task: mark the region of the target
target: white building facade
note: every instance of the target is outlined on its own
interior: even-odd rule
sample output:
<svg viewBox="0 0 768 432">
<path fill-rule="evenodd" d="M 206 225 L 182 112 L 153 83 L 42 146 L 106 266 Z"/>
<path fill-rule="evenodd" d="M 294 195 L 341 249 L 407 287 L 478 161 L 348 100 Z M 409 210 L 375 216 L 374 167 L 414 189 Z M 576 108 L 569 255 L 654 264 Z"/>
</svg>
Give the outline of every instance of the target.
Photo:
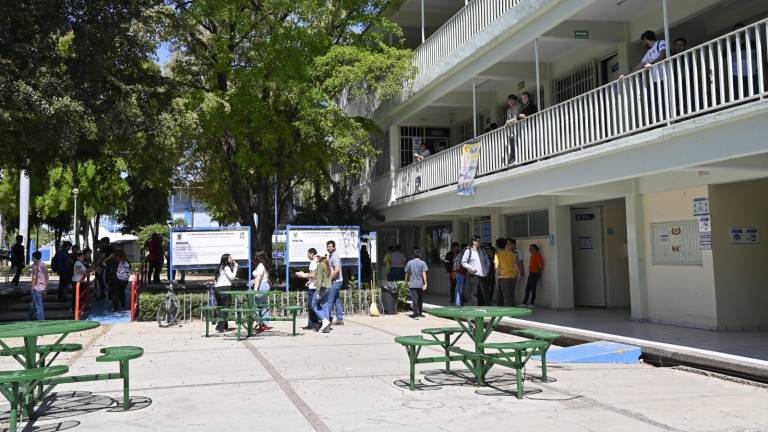
<svg viewBox="0 0 768 432">
<path fill-rule="evenodd" d="M 629 308 L 632 319 L 723 331 L 768 329 L 768 277 L 768 155 L 768 3 L 757 0 L 618 0 L 407 0 L 391 17 L 405 28 L 407 44 L 414 48 L 418 72 L 400 100 L 379 107 L 373 115 L 385 134 L 377 139 L 381 153 L 356 188 L 387 220 L 378 227 L 380 250 L 394 244 L 426 250 L 432 269 L 431 289 L 447 292 L 449 282 L 440 262 L 451 241 L 466 243 L 475 232 L 489 243 L 499 237 L 515 237 L 527 265 L 529 244 L 536 243 L 543 252 L 545 266 L 536 306 L 562 310 L 578 308 Z M 639 35 L 648 30 L 670 43 L 682 38 L 688 46 L 650 68 L 632 72 L 646 52 Z M 462 143 L 480 142 L 480 157 L 473 196 L 457 195 Z M 507 96 L 530 92 L 539 112 L 521 120 L 506 122 Z M 418 163 L 411 156 L 422 142 L 433 154 Z M 522 300 L 523 283 L 519 283 L 516 296 Z"/>
</svg>

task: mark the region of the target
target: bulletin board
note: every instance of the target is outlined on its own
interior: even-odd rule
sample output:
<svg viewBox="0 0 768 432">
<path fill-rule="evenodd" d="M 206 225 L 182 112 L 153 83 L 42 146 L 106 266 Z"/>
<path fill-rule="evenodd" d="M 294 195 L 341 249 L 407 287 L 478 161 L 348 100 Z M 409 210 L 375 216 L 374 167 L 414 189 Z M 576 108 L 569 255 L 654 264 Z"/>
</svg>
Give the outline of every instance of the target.
<svg viewBox="0 0 768 432">
<path fill-rule="evenodd" d="M 688 221 L 676 221 L 651 224 L 651 243 L 652 265 L 678 266 L 702 266 L 702 256 L 699 237 L 699 221 L 695 220 Z"/>
</svg>

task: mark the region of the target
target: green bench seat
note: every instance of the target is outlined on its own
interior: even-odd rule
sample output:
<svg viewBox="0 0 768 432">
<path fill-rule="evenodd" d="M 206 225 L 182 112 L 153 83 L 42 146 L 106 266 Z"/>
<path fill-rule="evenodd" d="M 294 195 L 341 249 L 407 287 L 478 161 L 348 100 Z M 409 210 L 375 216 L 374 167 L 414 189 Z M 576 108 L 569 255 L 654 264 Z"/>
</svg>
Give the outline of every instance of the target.
<svg viewBox="0 0 768 432">
<path fill-rule="evenodd" d="M 513 334 L 535 340 L 541 340 L 549 342 L 549 345 L 544 349 L 535 353 L 535 355 L 540 355 L 541 359 L 542 375 L 542 382 L 548 382 L 547 373 L 546 353 L 553 342 L 562 336 L 560 334 L 543 330 L 533 329 L 524 329 L 513 331 Z"/>
<path fill-rule="evenodd" d="M 516 396 L 519 400 L 523 397 L 524 391 L 522 377 L 522 370 L 530 358 L 535 353 L 549 348 L 550 342 L 542 340 L 528 340 L 519 342 L 499 342 L 483 343 L 478 346 L 483 349 L 491 349 L 498 350 L 500 355 L 494 362 L 514 369 L 516 376 L 516 383 L 517 389 Z"/>
<path fill-rule="evenodd" d="M 24 403 L 20 387 L 29 383 L 46 379 L 65 374 L 69 370 L 67 366 L 63 365 L 55 366 L 13 371 L 0 371 L 0 391 L 6 398 L 10 405 L 10 413 L 9 420 L 11 432 L 17 432 L 18 416 L 22 404 Z"/>
<path fill-rule="evenodd" d="M 252 336 L 252 329 L 250 324 L 253 322 L 255 313 L 257 314 L 258 309 L 248 307 L 250 308 L 222 308 L 219 310 L 229 316 L 224 319 L 232 319 L 235 321 L 237 328 L 237 341 L 241 340 L 241 327 L 246 327 L 248 337 Z"/>
<path fill-rule="evenodd" d="M 422 333 L 432 336 L 436 341 L 440 341 L 439 337 L 443 335 L 442 347 L 443 345 L 446 357 L 450 356 L 449 347 L 455 345 L 458 340 L 466 331 L 460 327 L 440 327 L 438 328 L 426 328 L 421 330 Z M 450 365 L 450 360 L 446 360 L 445 365 L 446 374 L 451 372 Z M 452 340 L 451 339 L 454 334 L 457 334 L 456 338 Z"/>
<path fill-rule="evenodd" d="M 205 322 L 205 337 L 209 337 L 209 326 L 211 322 L 216 322 L 222 319 L 222 318 L 218 316 L 220 311 L 225 308 L 222 306 L 202 306 L 201 309 L 203 319 Z"/>
<path fill-rule="evenodd" d="M 443 342 L 435 339 L 431 340 L 418 335 L 414 336 L 399 336 L 394 338 L 395 342 L 405 347 L 408 354 L 410 367 L 410 377 L 409 386 L 410 390 L 415 390 L 415 366 L 419 359 L 418 357 L 422 347 L 427 346 L 442 346 Z"/>
<path fill-rule="evenodd" d="M 296 337 L 296 323 L 297 315 L 303 308 L 299 306 L 288 306 L 283 308 L 284 312 L 289 315 L 263 317 L 260 312 L 265 309 L 258 307 L 254 308 L 223 308 L 219 311 L 229 314 L 234 314 L 234 320 L 237 326 L 237 339 L 241 341 L 241 326 L 247 327 L 247 335 L 252 337 L 252 331 L 251 324 L 255 322 L 259 325 L 263 325 L 264 321 L 292 321 L 292 335 Z"/>
<path fill-rule="evenodd" d="M 132 346 L 103 347 L 100 351 L 103 355 L 96 358 L 96 362 L 115 362 L 119 363 L 120 372 L 120 376 L 123 380 L 123 409 L 126 410 L 130 407 L 129 388 L 129 361 L 143 356 L 144 352 L 143 348 Z"/>
<path fill-rule="evenodd" d="M 37 345 L 35 348 L 37 355 L 47 355 L 51 353 L 66 352 L 75 352 L 82 349 L 82 345 L 73 343 L 60 344 L 42 345 Z M 10 347 L 12 348 L 0 350 L 0 356 L 6 356 L 25 355 L 25 347 Z"/>
</svg>

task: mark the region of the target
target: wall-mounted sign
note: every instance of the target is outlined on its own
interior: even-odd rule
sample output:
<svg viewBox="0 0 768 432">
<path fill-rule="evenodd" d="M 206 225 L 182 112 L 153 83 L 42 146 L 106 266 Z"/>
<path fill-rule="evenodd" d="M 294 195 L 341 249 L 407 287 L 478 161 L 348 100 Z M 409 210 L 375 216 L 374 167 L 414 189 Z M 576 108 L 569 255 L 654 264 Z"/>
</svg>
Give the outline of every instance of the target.
<svg viewBox="0 0 768 432">
<path fill-rule="evenodd" d="M 699 232 L 702 233 L 707 233 L 711 232 L 711 223 L 710 216 L 708 215 L 701 215 L 703 216 L 698 216 L 699 222 Z"/>
<path fill-rule="evenodd" d="M 589 39 L 589 31 L 585 30 L 575 30 L 574 33 L 574 37 L 577 39 Z"/>
<path fill-rule="evenodd" d="M 592 237 L 588 236 L 580 236 L 577 240 L 577 249 L 582 250 L 592 250 L 593 248 L 593 244 Z"/>
<path fill-rule="evenodd" d="M 708 198 L 694 198 L 693 201 L 693 215 L 695 216 L 710 215 L 709 207 L 709 203 Z"/>
<path fill-rule="evenodd" d="M 595 217 L 593 213 L 579 213 L 575 215 L 575 220 L 578 221 L 589 221 L 594 220 L 594 216 Z"/>
<path fill-rule="evenodd" d="M 758 228 L 753 226 L 747 227 L 730 227 L 729 238 L 731 244 L 759 244 L 759 232 Z"/>
<path fill-rule="evenodd" d="M 707 232 L 709 233 L 700 233 L 699 236 L 699 241 L 700 249 L 703 250 L 710 250 L 712 249 L 711 240 L 711 233 Z"/>
</svg>

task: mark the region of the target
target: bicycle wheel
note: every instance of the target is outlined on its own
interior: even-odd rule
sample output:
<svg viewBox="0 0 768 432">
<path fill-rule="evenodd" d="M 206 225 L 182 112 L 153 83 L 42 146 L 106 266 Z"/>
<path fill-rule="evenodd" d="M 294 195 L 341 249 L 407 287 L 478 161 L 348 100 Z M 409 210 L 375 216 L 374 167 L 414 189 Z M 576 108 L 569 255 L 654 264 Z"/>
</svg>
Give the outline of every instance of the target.
<svg viewBox="0 0 768 432">
<path fill-rule="evenodd" d="M 180 309 L 179 302 L 175 295 L 169 295 L 164 302 L 159 305 L 157 312 L 157 320 L 160 327 L 167 327 L 175 323 Z"/>
</svg>

